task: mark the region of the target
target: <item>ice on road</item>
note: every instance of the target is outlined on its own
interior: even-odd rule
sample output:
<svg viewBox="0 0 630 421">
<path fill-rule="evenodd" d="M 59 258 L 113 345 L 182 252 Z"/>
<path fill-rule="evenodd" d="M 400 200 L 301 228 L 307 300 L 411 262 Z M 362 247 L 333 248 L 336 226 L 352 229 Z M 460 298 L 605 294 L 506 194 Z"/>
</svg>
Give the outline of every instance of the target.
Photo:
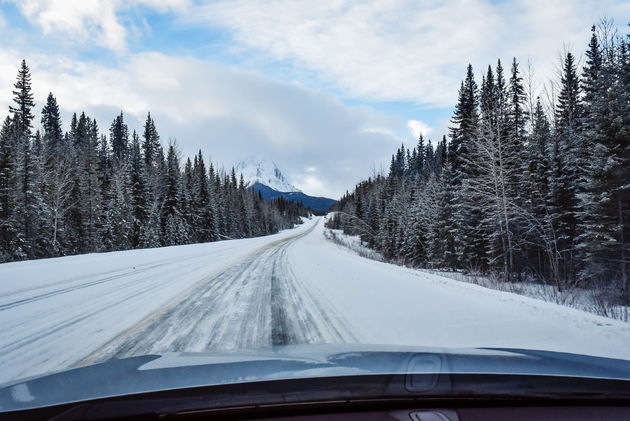
<svg viewBox="0 0 630 421">
<path fill-rule="evenodd" d="M 313 218 L 297 228 L 266 237 L 192 245 L 75 256 L 0 264 L 0 383 L 29 376 L 117 358 L 163 352 L 228 350 L 298 343 L 328 343 L 351 342 L 450 347 L 516 347 L 580 353 L 630 359 L 630 324 L 503 292 L 494 291 L 434 275 L 365 259 L 324 239 L 323 218 Z"/>
</svg>

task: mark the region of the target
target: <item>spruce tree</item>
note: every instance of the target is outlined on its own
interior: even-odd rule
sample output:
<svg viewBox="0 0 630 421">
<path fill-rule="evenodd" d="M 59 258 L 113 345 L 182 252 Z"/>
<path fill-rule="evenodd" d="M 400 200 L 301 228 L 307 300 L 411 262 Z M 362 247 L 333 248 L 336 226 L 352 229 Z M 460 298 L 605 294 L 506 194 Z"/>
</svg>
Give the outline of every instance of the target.
<svg viewBox="0 0 630 421">
<path fill-rule="evenodd" d="M 32 91 L 30 70 L 23 59 L 19 70 L 16 83 L 14 85 L 13 96 L 14 105 L 9 106 L 9 110 L 13 117 L 13 123 L 16 131 L 15 135 L 19 138 L 25 137 L 29 137 L 31 133 L 32 123 L 34 116 L 32 112 L 35 104 Z"/>
<path fill-rule="evenodd" d="M 10 246 L 11 240 L 14 237 L 16 228 L 12 225 L 10 220 L 15 204 L 14 189 L 15 167 L 15 150 L 13 130 L 14 126 L 10 117 L 6 116 L 0 131 L 0 258 L 4 261 L 12 260 L 12 255 Z"/>
<path fill-rule="evenodd" d="M 142 244 L 149 213 L 148 195 L 147 186 L 147 177 L 145 163 L 141 153 L 141 149 L 139 137 L 134 129 L 132 136 L 132 140 L 129 159 L 130 185 L 131 183 L 130 193 L 133 222 L 132 234 L 130 239 L 131 243 L 131 247 L 136 248 Z"/>
<path fill-rule="evenodd" d="M 58 157 L 63 154 L 62 150 L 63 144 L 63 134 L 59 109 L 56 99 L 51 92 L 49 93 L 46 104 L 43 108 L 41 122 L 43 130 L 43 142 L 46 153 L 50 156 Z"/>
<path fill-rule="evenodd" d="M 19 70 L 13 93 L 14 105 L 9 107 L 12 117 L 12 141 L 15 153 L 13 157 L 14 161 L 11 168 L 14 173 L 14 207 L 10 211 L 8 222 L 15 230 L 15 235 L 11 240 L 11 246 L 15 257 L 21 259 L 33 256 L 33 247 L 39 226 L 38 222 L 41 205 L 41 198 L 38 194 L 40 187 L 34 173 L 37 163 L 31 151 L 31 129 L 34 116 L 32 112 L 34 105 L 33 95 L 31 91 L 31 74 L 23 59 Z"/>
<path fill-rule="evenodd" d="M 122 162 L 126 159 L 129 147 L 128 128 L 124 121 L 123 112 L 121 111 L 120 115 L 117 116 L 112 123 L 110 129 L 110 141 L 114 159 L 119 162 Z"/>
<path fill-rule="evenodd" d="M 578 211 L 577 197 L 579 186 L 579 181 L 584 175 L 584 167 L 579 164 L 579 146 L 578 127 L 580 118 L 579 87 L 579 81 L 573 55 L 569 52 L 565 57 L 561 82 L 561 87 L 556 108 L 556 135 L 554 139 L 555 144 L 553 156 L 554 187 L 553 194 L 553 215 L 554 223 L 557 227 L 559 252 L 562 257 L 562 275 L 564 279 L 563 287 L 570 286 L 575 280 L 575 243 L 577 223 L 576 215 Z"/>
</svg>

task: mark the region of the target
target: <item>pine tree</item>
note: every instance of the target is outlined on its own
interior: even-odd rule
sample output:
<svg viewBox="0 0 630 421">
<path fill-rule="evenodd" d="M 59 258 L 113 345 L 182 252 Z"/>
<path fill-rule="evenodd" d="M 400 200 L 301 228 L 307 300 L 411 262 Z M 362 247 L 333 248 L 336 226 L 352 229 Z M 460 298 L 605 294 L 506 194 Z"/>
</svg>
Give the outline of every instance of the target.
<svg viewBox="0 0 630 421">
<path fill-rule="evenodd" d="M 166 161 L 166 173 L 165 196 L 162 208 L 163 236 L 164 245 L 168 245 L 183 244 L 188 242 L 188 231 L 182 215 L 181 178 L 179 162 L 179 158 L 174 143 L 169 145 Z"/>
<path fill-rule="evenodd" d="M 582 265 L 579 275 L 582 281 L 621 291 L 626 302 L 630 302 L 630 287 L 628 280 L 626 259 L 628 246 L 627 237 L 630 196 L 630 158 L 630 118 L 627 114 L 630 110 L 627 80 L 627 58 L 623 48 L 608 46 L 608 50 L 600 51 L 595 31 L 593 31 L 583 78 L 584 96 L 584 114 L 581 122 L 583 127 L 582 136 L 588 138 L 590 149 L 583 185 L 578 194 L 580 200 L 577 214 L 580 226 L 579 247 Z"/>
<path fill-rule="evenodd" d="M 191 159 L 187 158 L 182 176 L 182 186 L 180 200 L 180 208 L 182 217 L 191 230 L 196 233 L 199 226 L 197 218 L 196 199 L 196 188 L 193 173 L 193 165 Z M 196 155 L 195 157 L 195 166 L 198 166 Z M 197 241 L 197 239 L 193 237 L 193 241 Z"/>
<path fill-rule="evenodd" d="M 457 105 L 453 121 L 456 125 L 451 131 L 452 136 L 449 157 L 453 170 L 453 176 L 450 180 L 455 196 L 454 202 L 455 238 L 454 244 L 455 248 L 454 252 L 457 256 L 460 266 L 469 270 L 478 270 L 482 268 L 486 246 L 480 227 L 482 215 L 476 202 L 477 198 L 472 195 L 468 186 L 475 177 L 477 169 L 473 161 L 473 152 L 475 143 L 479 133 L 479 111 L 487 112 L 490 103 L 488 98 L 493 98 L 494 83 L 489 84 L 487 80 L 495 81 L 490 67 L 482 85 L 482 93 L 478 96 L 471 65 L 469 65 L 466 79 L 463 84 L 464 88 L 461 103 Z M 488 118 L 492 117 L 489 113 Z"/>
<path fill-rule="evenodd" d="M 0 258 L 4 261 L 12 260 L 11 243 L 12 239 L 15 235 L 16 227 L 12 226 L 10 218 L 15 206 L 14 188 L 15 168 L 15 146 L 12 119 L 7 115 L 0 131 Z"/>
<path fill-rule="evenodd" d="M 131 235 L 133 231 L 133 216 L 130 204 L 129 186 L 130 182 L 128 172 L 120 169 L 115 169 L 112 174 L 106 209 L 105 211 L 103 227 L 103 246 L 105 250 L 125 250 L 131 248 Z"/>
<path fill-rule="evenodd" d="M 23 59 L 19 70 L 16 83 L 14 85 L 15 90 L 12 91 L 14 96 L 13 100 L 16 106 L 10 106 L 9 110 L 12 114 L 17 138 L 25 137 L 29 137 L 31 133 L 32 123 L 34 117 L 32 110 L 35 104 L 32 92 L 30 70 Z"/>
<path fill-rule="evenodd" d="M 414 161 L 415 171 L 418 176 L 426 176 L 425 169 L 425 159 L 426 151 L 424 143 L 424 139 L 422 133 L 419 136 L 418 143 L 414 151 L 416 152 Z"/>
<path fill-rule="evenodd" d="M 145 166 L 145 161 L 142 156 L 139 137 L 134 129 L 132 136 L 132 140 L 129 160 L 130 186 L 131 211 L 133 219 L 133 225 L 131 237 L 131 247 L 136 248 L 142 244 L 149 212 L 146 169 Z"/>
<path fill-rule="evenodd" d="M 561 82 L 561 88 L 556 109 L 556 129 L 555 144 L 553 156 L 553 176 L 554 180 L 553 203 L 554 210 L 553 217 L 558 233 L 558 247 L 562 257 L 563 265 L 562 270 L 565 286 L 568 286 L 575 281 L 574 251 L 577 223 L 576 221 L 578 184 L 583 175 L 579 160 L 579 151 L 578 122 L 580 118 L 579 90 L 579 81 L 573 55 L 569 52 L 565 57 Z"/>
<path fill-rule="evenodd" d="M 476 131 L 478 126 L 478 89 L 474 77 L 472 65 L 468 64 L 467 75 L 460 88 L 458 101 L 452 121 L 454 126 L 450 128 L 451 140 L 451 146 L 449 150 L 450 160 L 453 166 L 453 171 L 458 172 L 466 158 L 469 145 L 476 135 Z"/>
<path fill-rule="evenodd" d="M 63 155 L 63 136 L 59 107 L 55 98 L 52 93 L 49 93 L 46 104 L 43 108 L 41 122 L 43 130 L 43 143 L 47 154 L 56 158 Z"/>
<path fill-rule="evenodd" d="M 83 239 L 81 249 L 85 251 L 93 252 L 99 250 L 101 245 L 99 233 L 101 221 L 101 207 L 102 203 L 100 178 L 99 141 L 99 135 L 98 126 L 96 120 L 85 117 L 83 112 L 77 130 L 80 137 L 80 151 L 79 155 L 80 171 L 79 187 L 80 191 L 80 205 Z"/>
<path fill-rule="evenodd" d="M 556 124 L 559 131 L 567 135 L 576 131 L 580 114 L 579 95 L 580 91 L 579 86 L 579 79 L 577 75 L 577 71 L 574 58 L 572 53 L 568 52 L 565 56 L 561 81 L 561 87 L 558 99 L 556 118 Z"/>
<path fill-rule="evenodd" d="M 114 158 L 116 161 L 123 162 L 127 157 L 129 147 L 128 128 L 126 124 L 124 123 L 123 112 L 121 111 L 120 115 L 115 118 L 110 128 L 110 141 Z"/>
<path fill-rule="evenodd" d="M 210 192 L 209 181 L 206 172 L 204 158 L 200 149 L 197 156 L 197 163 L 198 167 L 195 173 L 197 190 L 196 199 L 197 220 L 199 221 L 198 233 L 200 242 L 217 241 L 218 237 L 215 204 Z M 213 179 L 213 173 L 214 171 L 211 165 L 210 179 Z"/>
<path fill-rule="evenodd" d="M 35 176 L 35 167 L 37 163 L 31 149 L 31 130 L 33 117 L 32 110 L 34 106 L 33 95 L 31 91 L 30 72 L 23 59 L 13 93 L 15 106 L 10 106 L 9 110 L 12 114 L 13 147 L 15 151 L 13 168 L 14 174 L 14 208 L 10 210 L 8 222 L 15 230 L 15 235 L 10 241 L 14 256 L 20 259 L 34 256 L 34 243 L 38 234 L 41 206 L 40 187 Z"/>
<path fill-rule="evenodd" d="M 160 138 L 155 126 L 154 120 L 152 118 L 150 113 L 148 113 L 144 128 L 143 138 L 144 138 L 142 145 L 146 169 L 150 172 L 153 170 L 156 164 L 156 156 L 160 148 L 161 148 L 159 140 Z"/>
<path fill-rule="evenodd" d="M 513 58 L 509 88 L 509 104 L 510 110 L 509 114 L 510 124 L 510 135 L 516 148 L 519 149 L 522 147 L 525 134 L 525 126 L 528 116 L 525 107 L 525 89 L 523 85 L 523 81 L 518 68 L 518 64 L 515 57 Z"/>
</svg>

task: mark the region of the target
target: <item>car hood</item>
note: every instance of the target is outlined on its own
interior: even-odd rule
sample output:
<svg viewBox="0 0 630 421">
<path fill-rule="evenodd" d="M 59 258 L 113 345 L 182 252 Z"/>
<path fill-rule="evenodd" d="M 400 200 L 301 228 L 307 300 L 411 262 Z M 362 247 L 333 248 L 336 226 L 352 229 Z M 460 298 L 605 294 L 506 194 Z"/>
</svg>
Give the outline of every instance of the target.
<svg viewBox="0 0 630 421">
<path fill-rule="evenodd" d="M 297 345 L 258 350 L 194 353 L 169 353 L 158 355 L 147 355 L 110 361 L 18 381 L 0 386 L 0 411 L 10 411 L 167 390 L 281 380 L 392 374 L 406 376 L 405 389 L 417 394 L 432 393 L 438 383 L 438 377 L 451 374 L 546 376 L 598 379 L 613 379 L 630 381 L 630 361 L 566 353 L 535 350 L 487 348 L 465 349 L 453 349 L 357 345 Z"/>
</svg>

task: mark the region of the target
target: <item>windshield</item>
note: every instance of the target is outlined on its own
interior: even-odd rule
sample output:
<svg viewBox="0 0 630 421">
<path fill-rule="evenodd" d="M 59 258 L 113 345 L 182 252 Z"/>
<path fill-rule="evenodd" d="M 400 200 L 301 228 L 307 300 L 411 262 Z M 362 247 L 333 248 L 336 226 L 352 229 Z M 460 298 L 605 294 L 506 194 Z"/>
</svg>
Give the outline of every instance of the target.
<svg viewBox="0 0 630 421">
<path fill-rule="evenodd" d="M 361 353 L 377 343 L 389 352 L 462 353 L 470 365 L 459 363 L 458 372 L 521 373 L 528 357 L 547 361 L 534 373 L 629 379 L 630 336 L 630 10 L 624 1 L 584 1 L 544 8 L 534 2 L 351 2 L 161 1 L 102 2 L 33 0 L 1 2 L 0 133 L 0 384 L 13 387 L 24 380 L 98 365 L 99 376 L 131 379 L 143 370 L 195 365 L 195 352 L 201 364 L 237 364 L 231 381 L 257 378 L 246 361 L 313 358 L 328 365 L 333 351 L 322 354 L 321 344 L 338 344 L 344 355 L 364 355 L 364 373 L 404 373 L 409 366 L 385 366 Z M 320 371 L 278 363 L 257 373 L 261 379 L 314 377 L 329 373 L 357 374 L 357 366 Z M 184 371 L 175 383 L 151 383 L 155 389 L 199 385 L 199 377 Z M 476 364 L 477 351 L 489 358 L 507 352 L 527 357 Z M 81 380 L 55 380 L 62 390 L 78 392 Z M 100 395 L 134 392 L 112 381 Z M 574 369 L 565 360 L 596 366 L 604 371 Z M 428 365 L 437 372 L 453 367 Z M 300 352 L 278 351 L 296 345 Z"/>
</svg>

